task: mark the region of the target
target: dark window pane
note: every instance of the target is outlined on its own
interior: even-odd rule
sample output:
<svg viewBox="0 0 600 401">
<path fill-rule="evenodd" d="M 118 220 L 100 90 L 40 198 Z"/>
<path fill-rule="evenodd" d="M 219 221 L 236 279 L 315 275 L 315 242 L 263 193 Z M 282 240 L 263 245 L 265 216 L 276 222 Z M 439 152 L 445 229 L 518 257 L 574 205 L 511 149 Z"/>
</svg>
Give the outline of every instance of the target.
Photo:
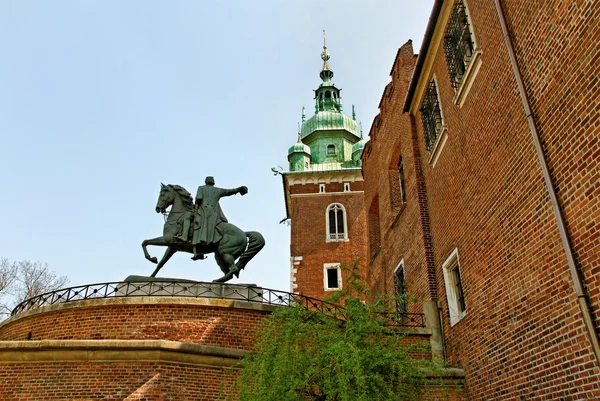
<svg viewBox="0 0 600 401">
<path fill-rule="evenodd" d="M 461 313 L 466 310 L 466 306 L 465 302 L 464 295 L 459 267 L 458 265 L 457 265 L 453 272 L 455 276 L 456 290 L 457 290 L 456 294 L 458 303 L 459 313 Z"/>
<path fill-rule="evenodd" d="M 337 232 L 338 234 L 342 234 L 345 232 L 344 229 L 344 222 L 343 211 L 340 209 L 338 209 L 336 215 L 337 213 Z"/>
<path fill-rule="evenodd" d="M 402 314 L 407 312 L 405 295 L 406 293 L 406 288 L 403 268 L 398 268 L 395 272 L 394 276 L 395 288 L 395 295 L 398 299 L 396 304 L 398 313 Z"/>
<path fill-rule="evenodd" d="M 330 268 L 332 269 L 327 269 L 327 288 L 339 288 L 338 277 L 338 269 L 336 268 Z"/>
<path fill-rule="evenodd" d="M 335 234 L 336 232 L 336 219 L 335 212 L 334 210 L 330 210 L 328 214 L 329 216 L 329 233 L 331 234 Z"/>
</svg>

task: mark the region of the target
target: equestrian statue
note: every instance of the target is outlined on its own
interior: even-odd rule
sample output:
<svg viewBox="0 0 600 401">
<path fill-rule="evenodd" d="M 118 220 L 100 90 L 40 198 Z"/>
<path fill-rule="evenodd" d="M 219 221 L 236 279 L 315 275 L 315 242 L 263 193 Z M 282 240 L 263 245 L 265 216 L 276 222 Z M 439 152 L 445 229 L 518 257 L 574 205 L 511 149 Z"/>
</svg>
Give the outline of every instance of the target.
<svg viewBox="0 0 600 401">
<path fill-rule="evenodd" d="M 238 194 L 245 195 L 249 190 L 244 186 L 232 189 L 224 189 L 215 186 L 214 177 L 207 177 L 204 185 L 199 187 L 194 201 L 190 193 L 184 188 L 178 185 L 165 185 L 161 183 L 161 189 L 155 210 L 159 213 L 167 214 L 167 207 L 171 207 L 163 229 L 163 236 L 143 241 L 142 246 L 146 259 L 158 265 L 150 277 L 155 277 L 159 271 L 175 253 L 179 251 L 193 253 L 192 260 L 198 260 L 205 259 L 205 254 L 214 252 L 217 263 L 225 275 L 213 282 L 227 282 L 235 276 L 239 278 L 239 273 L 254 256 L 264 247 L 265 243 L 263 236 L 258 232 L 253 231 L 245 232 L 227 221 L 219 204 L 219 198 Z M 147 250 L 147 245 L 162 246 L 168 247 L 160 261 L 150 255 Z"/>
</svg>

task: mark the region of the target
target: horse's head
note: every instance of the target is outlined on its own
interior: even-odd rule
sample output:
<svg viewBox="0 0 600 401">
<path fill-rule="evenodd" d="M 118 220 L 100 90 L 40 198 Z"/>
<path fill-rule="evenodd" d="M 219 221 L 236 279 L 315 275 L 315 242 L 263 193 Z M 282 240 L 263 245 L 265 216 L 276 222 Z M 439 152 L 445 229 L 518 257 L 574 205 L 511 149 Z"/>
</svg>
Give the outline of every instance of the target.
<svg viewBox="0 0 600 401">
<path fill-rule="evenodd" d="M 155 210 L 158 213 L 165 213 L 167 208 L 173 204 L 175 196 L 173 190 L 170 185 L 165 185 L 161 183 L 161 189 Z"/>
</svg>

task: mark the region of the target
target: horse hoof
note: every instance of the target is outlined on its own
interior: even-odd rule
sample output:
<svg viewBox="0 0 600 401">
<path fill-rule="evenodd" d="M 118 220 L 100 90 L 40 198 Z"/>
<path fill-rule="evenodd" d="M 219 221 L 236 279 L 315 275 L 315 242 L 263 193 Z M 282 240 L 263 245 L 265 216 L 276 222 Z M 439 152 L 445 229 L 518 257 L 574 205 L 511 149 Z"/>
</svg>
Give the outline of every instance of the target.
<svg viewBox="0 0 600 401">
<path fill-rule="evenodd" d="M 157 258 L 155 257 L 151 257 L 150 260 L 152 263 L 157 264 L 158 262 Z"/>
</svg>

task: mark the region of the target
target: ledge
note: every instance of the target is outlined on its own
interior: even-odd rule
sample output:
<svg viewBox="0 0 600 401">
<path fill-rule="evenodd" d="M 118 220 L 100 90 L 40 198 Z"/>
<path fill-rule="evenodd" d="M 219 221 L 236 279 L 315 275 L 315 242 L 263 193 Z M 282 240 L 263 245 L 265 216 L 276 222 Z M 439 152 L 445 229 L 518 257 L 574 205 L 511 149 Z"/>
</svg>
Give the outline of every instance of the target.
<svg viewBox="0 0 600 401">
<path fill-rule="evenodd" d="M 33 316 L 44 313 L 54 312 L 71 309 L 117 306 L 144 305 L 181 305 L 203 307 L 212 307 L 238 309 L 253 310 L 268 313 L 273 311 L 277 306 L 262 303 L 214 298 L 169 297 L 132 296 L 127 297 L 101 298 L 67 302 L 43 306 L 20 313 L 0 322 L 0 328 L 13 322 Z"/>
<path fill-rule="evenodd" d="M 110 362 L 108 361 L 157 362 L 176 363 L 180 364 L 225 367 L 232 366 L 238 363 L 240 359 L 249 354 L 249 351 L 229 349 L 221 347 L 210 346 L 162 340 L 42 340 L 40 341 L 0 341 L 0 364 L 87 361 Z"/>
<path fill-rule="evenodd" d="M 446 125 L 441 127 L 441 131 L 438 136 L 434 145 L 429 155 L 428 162 L 431 166 L 431 168 L 434 168 L 436 163 L 443 148 L 447 140 L 447 135 L 448 131 Z"/>
<path fill-rule="evenodd" d="M 452 101 L 460 108 L 461 108 L 465 100 L 475 78 L 481 66 L 482 62 L 481 57 L 482 53 L 482 49 L 475 49 L 466 71 Z"/>
<path fill-rule="evenodd" d="M 406 204 L 407 203 L 402 203 L 402 204 L 396 214 L 392 223 L 390 227 L 391 229 L 395 227 L 397 224 L 401 215 L 405 208 Z"/>
</svg>

